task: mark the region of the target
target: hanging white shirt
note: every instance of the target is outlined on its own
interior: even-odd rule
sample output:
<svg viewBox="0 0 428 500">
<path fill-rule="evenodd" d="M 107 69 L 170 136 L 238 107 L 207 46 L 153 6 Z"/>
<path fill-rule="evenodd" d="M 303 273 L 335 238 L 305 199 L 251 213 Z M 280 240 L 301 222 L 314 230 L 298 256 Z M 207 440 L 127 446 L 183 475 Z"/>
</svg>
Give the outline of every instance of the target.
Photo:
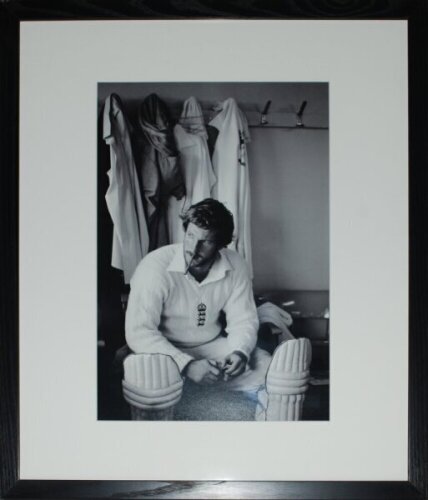
<svg viewBox="0 0 428 500">
<path fill-rule="evenodd" d="M 141 259 L 148 253 L 149 239 L 147 226 L 133 154 L 131 143 L 129 125 L 121 107 L 120 99 L 112 93 L 105 101 L 103 120 L 103 138 L 110 147 L 110 168 L 107 173 L 109 178 L 109 187 L 105 196 L 108 209 L 113 222 L 112 266 L 123 271 L 125 283 L 129 283 L 134 272 Z"/>
<path fill-rule="evenodd" d="M 233 240 L 229 247 L 234 249 L 246 260 L 252 276 L 252 260 L 250 218 L 250 191 L 248 159 L 246 145 L 250 140 L 248 125 L 245 115 L 238 107 L 236 102 L 233 98 L 229 98 L 219 105 L 222 110 L 208 123 L 219 131 L 215 144 L 212 161 L 213 168 L 217 181 L 213 189 L 213 197 L 222 202 L 233 214 L 235 226 Z"/>
<path fill-rule="evenodd" d="M 125 325 L 126 339 L 129 346 L 135 353 L 159 353 L 169 355 L 175 360 L 181 371 L 194 356 L 193 349 L 199 346 L 215 347 L 217 338 L 228 343 L 225 347 L 228 352 L 241 351 L 249 359 L 257 341 L 258 319 L 252 291 L 252 287 L 246 263 L 236 252 L 228 249 L 222 249 L 218 258 L 214 263 L 205 279 L 199 284 L 186 270 L 182 243 L 163 247 L 147 255 L 139 265 L 131 281 L 131 291 L 127 308 Z M 199 325 L 198 307 L 201 303 L 205 306 L 204 325 Z M 222 336 L 221 311 L 225 312 L 227 340 Z"/>
<path fill-rule="evenodd" d="M 184 233 L 180 217 L 190 206 L 211 196 L 211 192 L 216 180 L 212 166 L 207 143 L 207 135 L 203 120 L 202 111 L 198 102 L 193 96 L 185 101 L 179 123 L 174 128 L 174 135 L 179 154 L 181 169 L 185 184 L 186 194 L 184 198 L 180 200 L 170 197 L 168 204 L 168 225 L 170 243 L 181 243 L 184 237 Z"/>
</svg>

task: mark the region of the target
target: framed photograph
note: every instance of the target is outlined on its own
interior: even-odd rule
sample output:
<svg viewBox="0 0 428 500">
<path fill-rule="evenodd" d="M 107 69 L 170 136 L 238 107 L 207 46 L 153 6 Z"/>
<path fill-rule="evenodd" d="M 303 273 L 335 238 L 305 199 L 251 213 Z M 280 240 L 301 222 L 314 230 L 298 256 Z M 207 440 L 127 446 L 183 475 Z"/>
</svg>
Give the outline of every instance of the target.
<svg viewBox="0 0 428 500">
<path fill-rule="evenodd" d="M 215 7 L 206 1 L 190 8 L 170 2 L 163 10 L 149 2 L 32 4 L 13 0 L 0 5 L 2 94 L 1 133 L 3 255 L 0 376 L 1 493 L 6 498 L 353 498 L 425 498 L 428 493 L 426 463 L 426 247 L 424 233 L 426 224 L 427 42 L 428 6 L 426 2 L 311 2 L 266 9 L 249 1 Z"/>
</svg>

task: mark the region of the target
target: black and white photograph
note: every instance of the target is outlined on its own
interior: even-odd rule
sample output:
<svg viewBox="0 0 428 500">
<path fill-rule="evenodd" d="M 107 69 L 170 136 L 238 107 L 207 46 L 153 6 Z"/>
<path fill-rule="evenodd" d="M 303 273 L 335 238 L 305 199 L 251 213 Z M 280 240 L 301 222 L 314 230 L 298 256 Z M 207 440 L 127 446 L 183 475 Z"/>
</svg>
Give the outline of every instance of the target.
<svg viewBox="0 0 428 500">
<path fill-rule="evenodd" d="M 180 82 L 98 83 L 98 236 L 98 346 L 98 420 L 253 421 L 329 421 L 330 379 L 329 228 L 329 82 Z"/>
</svg>

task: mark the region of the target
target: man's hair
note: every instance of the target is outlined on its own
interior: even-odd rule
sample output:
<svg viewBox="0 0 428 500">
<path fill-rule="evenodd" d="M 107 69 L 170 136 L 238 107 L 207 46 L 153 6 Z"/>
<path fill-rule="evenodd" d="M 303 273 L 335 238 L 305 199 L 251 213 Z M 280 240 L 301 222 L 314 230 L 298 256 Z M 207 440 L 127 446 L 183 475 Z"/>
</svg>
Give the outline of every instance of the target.
<svg viewBox="0 0 428 500">
<path fill-rule="evenodd" d="M 221 247 L 225 247 L 231 242 L 234 228 L 233 214 L 220 202 L 212 198 L 208 198 L 191 206 L 184 215 L 181 216 L 183 223 L 184 230 L 186 231 L 190 222 L 201 228 L 210 230 L 215 232 L 217 241 Z"/>
</svg>

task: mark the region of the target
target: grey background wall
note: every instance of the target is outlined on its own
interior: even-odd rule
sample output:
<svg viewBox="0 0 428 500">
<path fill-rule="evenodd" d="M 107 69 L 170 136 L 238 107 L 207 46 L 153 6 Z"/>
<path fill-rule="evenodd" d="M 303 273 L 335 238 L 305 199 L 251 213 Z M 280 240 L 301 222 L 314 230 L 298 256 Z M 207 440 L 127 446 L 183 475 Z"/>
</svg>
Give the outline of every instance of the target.
<svg viewBox="0 0 428 500">
<path fill-rule="evenodd" d="M 112 92 L 117 93 L 122 99 L 131 121 L 135 119 L 138 103 L 149 94 L 155 91 L 168 105 L 174 117 L 180 115 L 182 102 L 192 95 L 198 99 L 209 116 L 212 105 L 229 97 L 234 97 L 248 118 L 252 140 L 248 146 L 252 205 L 251 217 L 254 276 L 254 287 L 256 291 L 284 289 L 299 290 L 329 290 L 329 174 L 328 93 L 328 83 L 159 83 L 101 83 L 99 87 L 98 108 L 100 112 L 105 98 Z M 267 118 L 269 125 L 294 126 L 296 122 L 296 113 L 303 101 L 308 102 L 302 119 L 306 127 L 324 127 L 318 130 L 306 129 L 270 128 L 252 127 L 260 124 L 260 114 L 268 100 L 272 100 Z"/>
</svg>

